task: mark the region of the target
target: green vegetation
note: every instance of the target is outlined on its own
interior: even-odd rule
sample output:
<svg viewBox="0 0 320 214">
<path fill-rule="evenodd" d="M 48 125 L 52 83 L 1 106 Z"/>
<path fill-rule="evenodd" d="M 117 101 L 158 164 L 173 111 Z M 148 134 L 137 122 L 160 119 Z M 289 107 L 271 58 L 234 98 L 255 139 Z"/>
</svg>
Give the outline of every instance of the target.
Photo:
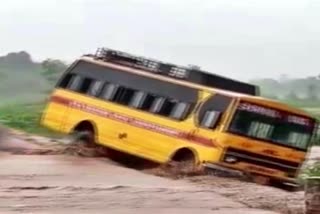
<svg viewBox="0 0 320 214">
<path fill-rule="evenodd" d="M 36 103 L 32 104 L 13 104 L 1 107 L 0 108 L 0 123 L 12 128 L 24 131 L 29 133 L 52 137 L 54 136 L 58 136 L 58 134 L 51 131 L 41 126 L 40 127 L 40 123 L 41 115 L 44 109 L 45 105 L 42 103 Z"/>
<path fill-rule="evenodd" d="M 58 79 L 67 68 L 67 65 L 63 62 L 61 60 L 47 59 L 46 60 L 42 62 L 42 64 L 43 72 L 41 73 L 51 85 L 54 85 Z"/>
<path fill-rule="evenodd" d="M 282 77 L 278 79 L 270 79 L 272 78 L 264 79 L 258 79 L 250 81 L 252 83 L 260 86 L 262 96 L 280 100 L 294 106 L 304 108 L 320 108 L 320 78 L 317 76 L 308 77 L 304 78 L 290 78 L 282 74 Z"/>
<path fill-rule="evenodd" d="M 40 120 L 42 112 L 44 109 L 44 101 L 53 88 L 54 84 L 62 73 L 67 67 L 65 63 L 59 60 L 53 59 L 47 59 L 42 62 L 34 62 L 30 54 L 24 51 L 14 53 L 10 53 L 5 56 L 0 56 L 0 123 L 1 123 L 9 127 L 25 131 L 31 133 L 48 136 L 54 136 L 58 135 L 40 126 Z"/>
<path fill-rule="evenodd" d="M 320 90 L 320 85 L 319 87 L 320 79 L 318 76 L 311 76 L 303 78 L 291 78 L 284 75 L 278 79 L 267 78 L 263 79 L 256 79 L 249 81 L 252 83 L 260 86 L 261 88 L 262 94 L 268 96 L 268 95 L 273 96 L 280 98 L 294 99 L 299 98 L 306 98 L 310 99 L 318 97 Z"/>
<path fill-rule="evenodd" d="M 5 56 L 0 57 L 0 107 L 3 106 L 19 103 L 18 104 L 39 102 L 46 98 L 48 91 L 51 91 L 54 84 L 65 69 L 68 66 L 59 60 L 49 59 L 42 62 L 34 62 L 29 53 L 22 51 L 17 53 L 10 53 Z"/>
<path fill-rule="evenodd" d="M 307 166 L 300 172 L 299 179 L 300 184 L 305 184 L 307 180 L 307 179 L 312 178 L 320 178 L 320 162 L 316 162 Z"/>
</svg>

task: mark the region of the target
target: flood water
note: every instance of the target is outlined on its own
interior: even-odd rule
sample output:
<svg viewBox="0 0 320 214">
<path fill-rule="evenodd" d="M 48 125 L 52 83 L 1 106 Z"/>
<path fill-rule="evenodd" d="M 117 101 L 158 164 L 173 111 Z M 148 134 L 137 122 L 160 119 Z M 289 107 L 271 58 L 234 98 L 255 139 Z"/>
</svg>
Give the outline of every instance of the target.
<svg viewBox="0 0 320 214">
<path fill-rule="evenodd" d="M 0 213 L 142 213 L 182 213 L 186 214 L 199 212 L 203 214 L 210 213 L 261 213 L 303 213 L 303 192 L 290 192 L 273 187 L 263 186 L 243 181 L 237 178 L 208 175 L 191 176 L 177 179 L 170 176 L 155 176 L 157 170 L 140 170 L 129 168 L 106 158 L 92 153 L 85 158 L 75 154 L 80 151 L 72 151 L 69 146 L 30 143 L 20 137 L 15 136 L 0 142 Z M 264 209 L 264 212 L 255 209 Z"/>
</svg>

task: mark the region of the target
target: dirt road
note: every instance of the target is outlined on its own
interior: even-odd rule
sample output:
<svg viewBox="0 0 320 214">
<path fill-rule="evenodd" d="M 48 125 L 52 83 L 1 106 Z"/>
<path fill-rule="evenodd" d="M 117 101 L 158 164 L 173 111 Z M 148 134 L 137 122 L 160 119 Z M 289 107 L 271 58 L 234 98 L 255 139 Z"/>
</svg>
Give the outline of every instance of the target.
<svg viewBox="0 0 320 214">
<path fill-rule="evenodd" d="M 32 213 L 37 214 L 58 213 L 110 213 L 114 214 L 141 213 L 164 213 L 171 214 L 183 213 L 222 214 L 227 213 L 238 214 L 271 214 L 276 212 L 249 209 L 246 205 L 217 194 L 215 190 L 206 186 L 197 185 L 187 180 L 175 180 L 159 177 L 123 167 L 105 158 L 88 158 L 66 155 L 39 155 L 41 150 L 45 151 L 47 148 L 15 138 L 11 138 L 1 142 L 0 163 L 0 213 Z M 35 156 L 31 151 L 38 151 Z"/>
</svg>

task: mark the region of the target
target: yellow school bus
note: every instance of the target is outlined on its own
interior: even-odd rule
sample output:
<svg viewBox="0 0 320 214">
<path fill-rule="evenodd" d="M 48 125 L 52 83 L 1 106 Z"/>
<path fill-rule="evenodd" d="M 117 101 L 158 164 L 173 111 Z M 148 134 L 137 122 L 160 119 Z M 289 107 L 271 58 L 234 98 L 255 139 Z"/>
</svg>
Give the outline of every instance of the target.
<svg viewBox="0 0 320 214">
<path fill-rule="evenodd" d="M 315 119 L 305 112 L 301 110 L 276 101 L 259 97 L 256 88 L 251 85 L 200 72 L 197 68 L 183 67 L 131 55 L 104 48 L 94 55 L 86 55 L 76 60 L 64 73 L 53 91 L 41 120 L 42 125 L 54 130 L 64 133 L 86 133 L 85 138 L 88 142 L 97 144 L 159 163 L 188 163 L 195 167 L 203 167 L 236 170 L 254 175 L 258 178 L 268 178 L 264 181 L 278 181 L 286 183 L 295 183 L 297 175 L 307 153 L 314 131 Z M 226 85 L 221 84 L 224 80 Z"/>
</svg>

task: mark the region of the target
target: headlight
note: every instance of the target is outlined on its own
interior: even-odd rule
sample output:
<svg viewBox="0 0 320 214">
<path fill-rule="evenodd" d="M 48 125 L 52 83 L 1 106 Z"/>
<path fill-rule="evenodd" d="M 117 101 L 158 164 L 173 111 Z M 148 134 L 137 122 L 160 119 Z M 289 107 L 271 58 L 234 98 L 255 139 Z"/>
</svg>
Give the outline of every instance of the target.
<svg viewBox="0 0 320 214">
<path fill-rule="evenodd" d="M 225 157 L 225 162 L 229 163 L 233 163 L 237 162 L 237 158 L 232 156 L 229 156 Z"/>
</svg>

